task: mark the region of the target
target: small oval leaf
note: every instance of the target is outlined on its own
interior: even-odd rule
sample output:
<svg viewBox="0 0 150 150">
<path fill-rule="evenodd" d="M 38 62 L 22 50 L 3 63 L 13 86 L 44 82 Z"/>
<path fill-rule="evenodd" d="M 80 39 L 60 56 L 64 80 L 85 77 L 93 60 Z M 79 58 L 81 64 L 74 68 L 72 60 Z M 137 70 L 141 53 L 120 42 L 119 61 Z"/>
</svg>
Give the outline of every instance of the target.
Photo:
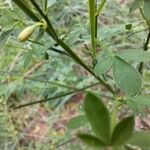
<svg viewBox="0 0 150 150">
<path fill-rule="evenodd" d="M 115 79 L 116 83 L 126 94 L 131 96 L 135 95 L 140 91 L 142 84 L 141 76 L 140 75 L 134 67 L 120 58 L 121 57 L 115 57 L 113 65 L 113 75 Z"/>
<path fill-rule="evenodd" d="M 111 67 L 113 63 L 113 58 L 111 56 L 107 56 L 105 57 L 104 57 L 99 60 L 98 61 L 98 62 L 95 67 L 94 70 L 95 74 L 99 76 L 100 76 L 108 71 Z"/>
</svg>

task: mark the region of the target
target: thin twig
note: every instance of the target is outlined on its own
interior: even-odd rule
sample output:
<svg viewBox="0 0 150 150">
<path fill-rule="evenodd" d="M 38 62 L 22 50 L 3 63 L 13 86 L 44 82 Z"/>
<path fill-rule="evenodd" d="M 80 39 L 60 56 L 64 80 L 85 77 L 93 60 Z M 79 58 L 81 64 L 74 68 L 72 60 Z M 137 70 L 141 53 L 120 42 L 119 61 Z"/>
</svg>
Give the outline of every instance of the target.
<svg viewBox="0 0 150 150">
<path fill-rule="evenodd" d="M 80 89 L 74 90 L 75 91 L 68 92 L 58 95 L 45 99 L 43 99 L 36 101 L 28 103 L 18 106 L 14 108 L 13 109 L 13 110 L 18 109 L 29 106 L 36 104 L 42 103 L 53 100 L 63 97 L 69 95 L 74 94 L 79 92 L 84 91 L 89 88 L 90 88 L 99 84 L 99 82 L 94 84 L 93 84 Z"/>
<path fill-rule="evenodd" d="M 149 29 L 149 33 L 148 33 L 146 41 L 143 47 L 143 50 L 146 51 L 148 50 L 148 46 L 150 39 L 150 27 Z M 142 74 L 143 73 L 144 63 L 145 62 L 141 62 L 139 68 L 139 72 Z"/>
</svg>

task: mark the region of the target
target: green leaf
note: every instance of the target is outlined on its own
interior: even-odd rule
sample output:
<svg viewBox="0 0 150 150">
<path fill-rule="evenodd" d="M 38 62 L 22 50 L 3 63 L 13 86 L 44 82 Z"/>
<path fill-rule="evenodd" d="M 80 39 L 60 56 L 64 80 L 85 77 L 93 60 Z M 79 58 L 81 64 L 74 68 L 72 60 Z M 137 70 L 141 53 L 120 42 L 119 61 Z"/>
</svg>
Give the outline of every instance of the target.
<svg viewBox="0 0 150 150">
<path fill-rule="evenodd" d="M 97 148 L 104 147 L 106 146 L 101 140 L 94 136 L 87 134 L 80 133 L 79 135 L 78 133 L 78 137 L 82 140 L 82 142 L 88 145 L 89 146 Z"/>
<path fill-rule="evenodd" d="M 141 77 L 140 75 L 134 67 L 120 58 L 119 57 L 115 57 L 113 65 L 113 73 L 116 83 L 126 94 L 131 96 L 135 95 L 140 91 L 142 83 Z"/>
<path fill-rule="evenodd" d="M 116 53 L 116 57 L 117 56 L 121 58 L 126 61 L 130 61 L 143 62 L 150 61 L 150 52 L 141 50 L 125 50 L 127 51 L 122 51 L 118 53 Z"/>
<path fill-rule="evenodd" d="M 66 39 L 66 42 L 71 46 L 77 42 L 80 38 L 80 36 L 82 32 L 82 28 L 79 26 L 75 27 L 71 30 L 73 31 L 69 31 L 71 32 L 67 35 Z"/>
<path fill-rule="evenodd" d="M 9 37 L 11 33 L 13 30 L 14 29 L 11 29 L 6 31 L 0 35 L 0 48 L 2 48 Z"/>
<path fill-rule="evenodd" d="M 100 76 L 108 71 L 111 67 L 113 63 L 113 58 L 111 56 L 107 56 L 105 57 L 104 57 L 99 60 L 98 61 L 98 62 L 95 67 L 94 70 L 95 74 L 99 76 Z"/>
<path fill-rule="evenodd" d="M 149 148 L 150 146 L 150 131 L 139 131 L 132 134 L 132 135 L 127 142 L 127 144 L 135 145 L 140 147 L 143 148 Z"/>
<path fill-rule="evenodd" d="M 126 100 L 126 102 L 130 109 L 131 109 L 136 112 L 140 112 L 144 110 L 144 108 L 149 107 L 150 107 L 150 95 L 141 95 L 139 96 L 131 97 Z"/>
<path fill-rule="evenodd" d="M 134 127 L 134 117 L 132 116 L 125 118 L 117 124 L 115 128 L 114 129 L 112 136 L 112 140 L 111 143 L 113 146 L 117 146 L 122 145 L 127 141 L 132 134 Z"/>
<path fill-rule="evenodd" d="M 132 110 L 137 113 L 139 112 L 140 109 L 141 111 L 141 107 L 138 107 L 137 103 L 134 101 L 127 100 L 126 103 L 128 107 Z"/>
<path fill-rule="evenodd" d="M 95 9 L 96 5 L 96 0 L 88 0 L 89 6 L 89 10 L 90 24 L 91 39 L 92 47 L 94 56 L 96 52 L 96 47 L 95 36 L 96 32 L 95 34 L 96 30 L 95 25 L 95 21 L 96 7 Z"/>
<path fill-rule="evenodd" d="M 143 4 L 143 0 L 134 0 L 130 7 L 129 12 L 129 13 L 133 13 L 136 9 L 140 8 Z"/>
<path fill-rule="evenodd" d="M 87 119 L 85 115 L 81 115 L 76 117 L 75 117 L 70 120 L 68 124 L 68 128 L 72 129 L 76 129 L 86 124 L 87 123 Z"/>
<path fill-rule="evenodd" d="M 143 12 L 144 16 L 149 23 L 150 21 L 150 0 L 144 0 Z"/>
<path fill-rule="evenodd" d="M 93 131 L 100 139 L 101 140 L 108 144 L 110 139 L 110 118 L 109 113 L 106 107 L 103 103 L 97 96 L 92 93 L 88 93 L 86 96 L 84 104 L 85 110 L 85 111 L 87 118 L 89 121 L 92 127 Z"/>
</svg>

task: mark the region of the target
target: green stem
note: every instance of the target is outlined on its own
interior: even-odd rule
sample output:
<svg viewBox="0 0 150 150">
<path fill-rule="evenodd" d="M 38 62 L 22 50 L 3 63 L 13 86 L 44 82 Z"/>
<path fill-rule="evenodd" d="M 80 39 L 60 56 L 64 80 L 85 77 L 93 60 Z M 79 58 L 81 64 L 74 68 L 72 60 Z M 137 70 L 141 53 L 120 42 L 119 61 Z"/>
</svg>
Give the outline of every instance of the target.
<svg viewBox="0 0 150 150">
<path fill-rule="evenodd" d="M 106 2 L 106 0 L 101 0 L 101 1 L 98 7 L 97 11 L 96 16 L 100 16 L 99 15 L 102 9 Z"/>
<path fill-rule="evenodd" d="M 53 38 L 53 40 L 54 38 L 57 42 L 58 38 L 57 34 L 53 28 L 51 23 L 47 16 L 47 14 L 46 16 L 43 12 L 34 0 L 30 0 L 30 1 L 37 10 L 39 13 L 43 18 L 47 24 L 48 28 L 46 30 L 49 34 L 50 32 L 50 34 Z"/>
<path fill-rule="evenodd" d="M 104 85 L 111 93 L 115 94 L 115 93 L 109 84 L 108 84 L 103 80 L 95 75 L 94 72 L 89 69 L 86 65 L 87 64 L 83 64 L 85 63 L 72 51 L 68 45 L 61 40 L 60 39 L 58 43 L 69 53 L 72 58 L 76 61 L 84 68 L 93 75 L 96 79 L 100 81 L 100 83 Z"/>
<path fill-rule="evenodd" d="M 47 12 L 48 0 L 44 0 L 44 11 L 46 15 Z"/>
<path fill-rule="evenodd" d="M 34 0 L 30 0 L 31 2 L 35 7 L 46 22 L 48 26 L 47 30 L 46 28 L 47 33 L 51 36 L 51 34 L 54 36 L 52 36 L 57 43 L 63 47 L 61 48 L 63 48 L 69 53 L 71 57 L 75 60 L 88 71 L 93 75 L 95 74 L 84 64 L 84 63 L 73 51 L 69 46 L 60 39 L 58 37 L 56 33 L 51 24 L 51 23 L 48 18 L 42 11 L 39 7 Z"/>
<path fill-rule="evenodd" d="M 33 81 L 37 81 L 43 83 L 50 84 L 55 86 L 69 89 L 76 90 L 77 90 L 77 88 L 64 84 L 54 81 L 48 81 L 34 78 L 30 77 L 25 77 L 24 79 L 30 80 Z"/>
<path fill-rule="evenodd" d="M 87 65 L 76 55 L 73 51 L 65 42 L 60 39 L 59 38 L 58 44 L 62 46 L 61 47 L 65 49 L 76 62 L 77 62 L 84 68 L 94 76 L 96 75 L 94 74 L 93 71 L 90 70 L 88 66 L 87 68 Z"/>
<path fill-rule="evenodd" d="M 148 33 L 146 41 L 144 45 L 143 50 L 146 51 L 148 50 L 148 45 L 150 41 L 150 27 L 149 29 L 149 33 Z M 142 74 L 143 73 L 144 63 L 145 62 L 141 62 L 139 68 L 139 72 Z"/>
<path fill-rule="evenodd" d="M 97 39 L 97 34 L 98 22 L 98 17 L 99 16 L 95 15 L 95 40 Z M 97 12 L 97 2 L 96 0 L 95 8 L 95 12 Z M 95 42 L 95 50 L 97 45 L 96 42 L 96 40 Z"/>
<path fill-rule="evenodd" d="M 30 0 L 31 2 L 38 11 L 43 18 L 46 22 L 48 26 L 48 28 L 46 30 L 49 35 L 53 37 L 53 39 L 67 51 L 74 60 L 75 60 L 81 65 L 88 71 L 92 74 L 94 75 L 94 74 L 83 62 L 73 51 L 69 46 L 60 39 L 58 37 L 56 33 L 51 24 L 51 23 L 48 18 L 42 11 L 39 7 L 34 0 Z"/>
<path fill-rule="evenodd" d="M 30 10 L 25 4 L 25 3 L 19 0 L 12 0 L 18 7 L 19 5 L 19 8 L 23 10 L 25 14 L 27 14 L 30 18 L 36 22 L 39 22 L 40 20 L 37 15 Z"/>
<path fill-rule="evenodd" d="M 143 12 L 142 8 L 140 8 L 140 11 L 143 18 L 146 22 L 149 27 L 150 27 L 150 23 L 149 22 L 145 16 Z"/>
<path fill-rule="evenodd" d="M 117 123 L 117 110 L 118 106 L 117 108 L 119 101 L 118 103 L 118 99 L 115 99 L 113 102 L 113 109 L 111 115 L 111 133 L 113 133 L 113 131 Z"/>
<path fill-rule="evenodd" d="M 100 83 L 104 85 L 110 92 L 114 94 L 115 93 L 110 85 L 106 83 L 101 78 L 97 77 L 91 69 L 89 69 L 89 67 L 80 59 L 68 45 L 60 39 L 59 39 L 57 34 L 53 28 L 49 19 L 47 16 L 48 15 L 45 15 L 39 7 L 34 0 L 30 0 L 33 5 L 37 10 L 43 18 L 47 24 L 47 28 L 46 31 L 56 42 L 57 43 L 63 48 L 64 48 L 64 49 L 71 57 L 73 59 L 78 63 L 89 72 L 97 79 L 101 82 Z M 19 2 L 21 1 L 18 0 L 16 4 L 19 6 L 20 6 Z M 24 9 L 24 7 L 19 7 L 22 9 Z M 29 16 L 30 16 L 30 14 L 26 14 Z M 16 3 L 16 0 L 12 0 L 15 1 Z M 31 18 L 33 18 L 32 16 Z M 95 5 L 94 6 L 95 8 Z M 94 27 L 95 29 L 95 26 Z M 95 37 L 95 34 L 94 35 Z"/>
<path fill-rule="evenodd" d="M 28 103 L 18 106 L 14 108 L 13 109 L 13 110 L 18 109 L 29 106 L 37 104 L 42 103 L 53 100 L 64 97 L 65 96 L 66 96 L 77 93 L 83 91 L 84 91 L 89 88 L 90 88 L 99 84 L 99 82 L 94 84 L 93 84 L 80 89 L 75 90 L 70 92 L 68 92 L 58 95 L 45 99 L 41 99 L 41 100 Z"/>
<path fill-rule="evenodd" d="M 95 15 L 96 11 L 96 0 L 90 0 L 88 1 L 89 7 L 89 13 L 90 27 L 91 39 L 92 49 L 91 53 L 92 52 L 94 59 L 96 56 L 96 41 L 95 43 L 96 29 L 97 25 L 96 24 L 96 19 Z"/>
<path fill-rule="evenodd" d="M 62 84 L 58 82 L 60 81 L 55 82 L 57 81 L 48 81 L 35 78 L 31 77 L 27 77 L 29 76 L 23 78 L 25 80 L 37 81 L 38 82 L 50 84 L 56 86 L 70 89 L 74 90 L 78 90 L 78 88 L 70 86 L 66 85 L 68 84 Z M 22 76 L 21 74 L 18 74 L 10 72 L 0 71 L 0 75 L 1 73 L 3 77 L 3 73 L 5 75 L 16 76 L 22 78 Z M 101 96 L 106 98 L 109 99 L 113 100 L 114 98 L 113 97 L 102 94 L 101 95 Z M 99 81 L 97 84 L 100 83 Z"/>
</svg>

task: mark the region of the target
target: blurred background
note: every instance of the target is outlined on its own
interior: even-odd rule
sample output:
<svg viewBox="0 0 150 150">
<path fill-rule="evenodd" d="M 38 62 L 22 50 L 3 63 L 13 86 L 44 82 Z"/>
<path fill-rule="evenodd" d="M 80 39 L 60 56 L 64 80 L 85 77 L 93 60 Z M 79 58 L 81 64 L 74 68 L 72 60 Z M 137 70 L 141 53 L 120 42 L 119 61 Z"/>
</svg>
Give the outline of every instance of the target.
<svg viewBox="0 0 150 150">
<path fill-rule="evenodd" d="M 82 68 L 64 54 L 56 53 L 57 50 L 64 52 L 62 48 L 56 45 L 56 44 L 48 35 L 38 31 L 38 29 L 34 34 L 32 39 L 38 41 L 35 43 L 31 40 L 21 44 L 17 39 L 18 34 L 27 26 L 33 24 L 33 21 L 28 18 L 20 9 L 9 0 L 0 0 L 0 35 L 4 32 L 7 32 L 4 37 L 0 36 L 0 148 L 2 150 L 49 150 L 54 149 L 67 150 L 83 150 L 86 148 L 75 138 L 75 134 L 79 129 L 75 130 L 69 129 L 67 126 L 69 120 L 75 116 L 83 114 L 82 105 L 84 96 L 84 92 L 78 92 L 75 94 L 68 94 L 45 103 L 37 104 L 20 109 L 12 110 L 16 107 L 23 104 L 48 98 L 74 90 L 82 88 L 96 82 L 96 80 Z M 106 6 L 105 6 L 101 15 L 98 20 L 98 39 L 104 43 L 103 47 L 115 51 L 131 49 L 142 49 L 147 31 L 146 26 L 139 12 L 135 11 L 133 14 L 129 14 L 129 6 L 132 1 L 130 0 L 107 0 Z M 88 50 L 90 46 L 90 37 L 88 17 L 88 9 L 87 0 L 48 0 L 48 15 L 51 20 L 54 27 L 58 33 L 89 66 L 90 64 Z M 143 112 L 142 116 L 137 117 L 136 126 L 137 129 L 150 129 L 150 117 Z M 146 70 L 144 75 L 145 81 L 145 93 L 149 95 L 149 79 L 150 71 Z M 88 90 L 95 90 L 104 93 L 105 89 L 100 86 L 96 86 Z M 109 93 L 105 93 L 104 97 L 105 101 L 108 105 L 111 105 Z M 121 112 L 121 116 L 128 111 L 126 107 Z M 132 25 L 132 29 L 128 30 L 125 26 Z M 41 7 L 43 0 L 37 0 Z M 99 46 L 97 49 L 99 53 L 103 50 Z M 81 130 L 85 130 L 90 127 L 87 125 Z M 115 84 L 113 80 L 110 80 L 111 84 Z M 150 69 L 148 65 L 146 69 Z M 102 44 L 98 41 L 99 45 Z"/>
</svg>

